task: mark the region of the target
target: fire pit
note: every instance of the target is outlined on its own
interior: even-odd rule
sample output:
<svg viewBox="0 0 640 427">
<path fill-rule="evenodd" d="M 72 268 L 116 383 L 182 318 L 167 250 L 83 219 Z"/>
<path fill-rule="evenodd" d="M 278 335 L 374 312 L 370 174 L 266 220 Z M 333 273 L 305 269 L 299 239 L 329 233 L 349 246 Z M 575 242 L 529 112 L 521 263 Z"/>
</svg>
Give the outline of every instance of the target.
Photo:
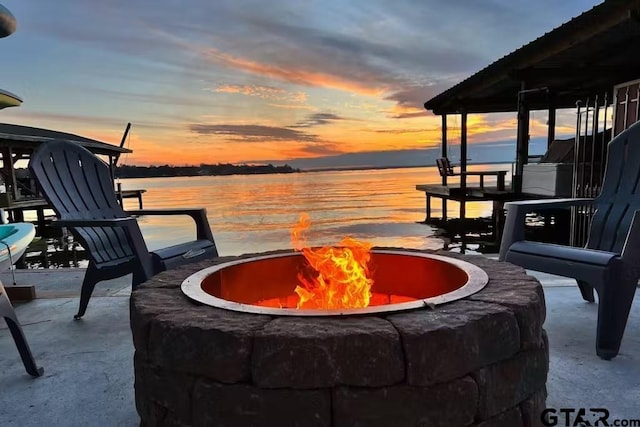
<svg viewBox="0 0 640 427">
<path fill-rule="evenodd" d="M 370 307 L 335 310 L 294 309 L 292 277 L 304 266 L 303 258 L 295 252 L 222 258 L 162 273 L 132 292 L 131 317 L 135 349 L 136 403 L 143 425 L 382 425 L 461 425 L 537 425 L 544 405 L 548 355 L 543 325 L 545 309 L 541 285 L 520 268 L 481 257 L 469 257 L 400 250 L 376 250 L 372 256 L 374 282 Z"/>
</svg>

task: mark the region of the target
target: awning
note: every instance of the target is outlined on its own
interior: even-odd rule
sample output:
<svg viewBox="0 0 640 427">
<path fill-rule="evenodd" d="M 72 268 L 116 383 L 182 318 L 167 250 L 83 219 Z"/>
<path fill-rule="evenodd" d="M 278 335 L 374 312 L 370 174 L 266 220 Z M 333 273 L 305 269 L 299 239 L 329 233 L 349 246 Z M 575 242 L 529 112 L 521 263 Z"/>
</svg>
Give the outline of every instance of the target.
<svg viewBox="0 0 640 427">
<path fill-rule="evenodd" d="M 64 140 L 74 142 L 88 149 L 96 154 L 112 156 L 124 153 L 131 153 L 132 150 L 92 139 L 73 134 L 47 129 L 16 125 L 12 124 L 0 123 L 0 147 L 11 146 L 15 148 L 34 149 L 40 144 L 55 140 Z"/>
</svg>

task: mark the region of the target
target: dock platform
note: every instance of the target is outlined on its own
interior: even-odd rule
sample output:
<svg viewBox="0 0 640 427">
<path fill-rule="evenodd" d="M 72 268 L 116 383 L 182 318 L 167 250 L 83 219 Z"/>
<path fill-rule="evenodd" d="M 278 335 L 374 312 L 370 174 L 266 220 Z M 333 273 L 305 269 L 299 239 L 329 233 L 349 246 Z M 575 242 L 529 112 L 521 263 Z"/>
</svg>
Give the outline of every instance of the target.
<svg viewBox="0 0 640 427">
<path fill-rule="evenodd" d="M 495 187 L 462 187 L 458 184 L 441 185 L 433 184 L 418 184 L 416 190 L 425 192 L 426 203 L 424 223 L 441 229 L 440 237 L 461 243 L 463 250 L 467 243 L 476 243 L 490 251 L 498 251 L 505 220 L 504 204 L 512 201 L 549 198 L 554 197 L 519 193 L 514 192 L 510 187 L 499 189 Z M 538 224 L 530 224 L 528 230 L 535 231 L 538 240 L 550 242 L 563 242 L 569 237 L 564 235 L 569 228 L 568 221 L 570 220 L 569 211 L 562 209 L 553 209 L 540 212 Z M 493 202 L 491 218 L 466 218 L 466 202 Z M 447 204 L 449 200 L 459 203 L 459 218 L 447 218 Z M 439 218 L 433 216 L 432 199 L 442 199 L 442 213 Z"/>
<path fill-rule="evenodd" d="M 489 201 L 494 202 L 493 216 L 498 215 L 498 210 L 502 210 L 505 202 L 517 200 L 521 200 L 523 197 L 513 192 L 510 188 L 498 189 L 498 187 L 473 187 L 467 186 L 463 187 L 455 184 L 451 185 L 417 184 L 416 190 L 424 192 L 426 197 L 425 222 L 429 222 L 433 219 L 431 204 L 432 198 L 442 199 L 442 212 L 441 221 L 447 221 L 447 211 L 446 207 L 448 199 L 458 202 L 460 206 L 459 215 L 461 219 L 465 218 L 467 202 Z"/>
<path fill-rule="evenodd" d="M 51 217 L 45 216 L 44 209 L 51 209 L 49 205 L 45 199 L 41 197 L 27 197 L 16 200 L 12 200 L 6 197 L 5 192 L 5 199 L 0 201 L 0 217 L 9 222 L 22 222 L 25 220 L 24 211 L 35 211 L 37 217 L 36 224 L 41 227 Z M 133 189 L 131 190 L 119 190 L 115 191 L 116 196 L 122 205 L 123 199 L 132 198 L 137 198 L 139 209 L 143 209 L 143 194 L 147 191 L 144 189 Z"/>
</svg>

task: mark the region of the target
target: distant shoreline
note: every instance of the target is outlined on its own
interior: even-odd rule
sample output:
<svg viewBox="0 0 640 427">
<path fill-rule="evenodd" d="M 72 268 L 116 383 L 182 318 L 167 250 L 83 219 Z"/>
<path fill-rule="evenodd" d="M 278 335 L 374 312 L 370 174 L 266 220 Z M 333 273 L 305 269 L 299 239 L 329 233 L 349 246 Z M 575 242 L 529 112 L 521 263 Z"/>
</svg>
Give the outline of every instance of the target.
<svg viewBox="0 0 640 427">
<path fill-rule="evenodd" d="M 172 166 L 168 165 L 156 166 L 145 166 L 125 165 L 116 167 L 114 174 L 116 178 L 121 178 L 125 179 L 134 178 L 151 178 L 158 177 L 211 176 L 244 175 L 258 175 L 280 173 L 297 173 L 301 170 L 293 168 L 288 165 L 279 166 L 275 166 L 271 164 L 265 165 L 248 165 L 218 164 L 214 165 L 202 164 L 199 166 Z"/>
<path fill-rule="evenodd" d="M 245 171 L 239 170 L 232 173 L 201 173 L 165 174 L 154 174 L 134 176 L 124 176 L 116 173 L 116 178 L 125 179 L 148 178 L 162 178 L 185 177 L 208 176 L 248 175 L 277 174 L 300 173 L 331 172 L 336 171 L 353 171 L 372 170 L 405 169 L 422 168 L 431 167 L 436 168 L 435 164 L 429 164 L 425 165 L 377 166 L 334 167 L 330 168 L 299 169 L 290 167 L 289 165 L 279 166 L 268 165 L 252 166 L 252 168 L 260 168 L 269 167 L 274 168 L 267 171 L 260 172 L 254 171 Z M 512 163 L 508 161 L 496 161 L 492 162 L 469 162 L 468 165 L 491 165 L 502 164 L 506 165 Z M 146 168 L 148 167 L 130 166 L 122 166 L 118 168 Z M 168 167 L 169 169 L 188 168 L 199 168 L 192 166 L 187 167 Z M 148 168 L 154 168 L 153 166 Z"/>
</svg>

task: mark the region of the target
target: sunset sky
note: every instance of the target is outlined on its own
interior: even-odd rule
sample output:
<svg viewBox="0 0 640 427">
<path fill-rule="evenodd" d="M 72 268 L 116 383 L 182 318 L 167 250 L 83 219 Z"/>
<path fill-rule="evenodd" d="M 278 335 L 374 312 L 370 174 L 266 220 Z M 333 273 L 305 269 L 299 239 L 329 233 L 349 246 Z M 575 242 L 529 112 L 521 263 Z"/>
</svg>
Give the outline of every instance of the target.
<svg viewBox="0 0 640 427">
<path fill-rule="evenodd" d="M 324 164 L 340 164 L 356 158 L 365 163 L 368 156 L 386 159 L 391 166 L 423 149 L 440 145 L 440 119 L 421 107 L 428 99 L 503 56 L 597 4 L 596 0 L 485 0 L 189 0 L 0 0 L 17 17 L 17 33 L 0 41 L 0 87 L 24 98 L 23 106 L 0 110 L 0 122 L 50 128 L 118 144 L 127 122 L 133 124 L 128 146 L 135 151 L 122 160 L 128 164 L 262 163 L 326 157 Z M 515 139 L 515 114 L 470 116 L 471 142 L 494 144 Z M 572 132 L 573 117 L 568 111 L 560 115 L 558 134 Z M 545 113 L 533 115 L 532 136 L 545 134 Z M 454 138 L 457 120 L 450 119 Z"/>
</svg>

